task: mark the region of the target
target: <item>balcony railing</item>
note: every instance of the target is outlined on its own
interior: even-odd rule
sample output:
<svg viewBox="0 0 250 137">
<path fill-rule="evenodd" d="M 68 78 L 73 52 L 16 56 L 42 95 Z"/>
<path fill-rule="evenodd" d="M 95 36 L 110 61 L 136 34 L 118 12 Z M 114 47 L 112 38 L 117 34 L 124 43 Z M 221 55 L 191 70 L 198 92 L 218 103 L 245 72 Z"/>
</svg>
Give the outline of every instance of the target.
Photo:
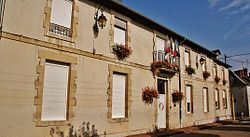
<svg viewBox="0 0 250 137">
<path fill-rule="evenodd" d="M 72 29 L 53 23 L 50 23 L 49 31 L 56 34 L 68 37 L 71 37 L 72 35 Z"/>
</svg>

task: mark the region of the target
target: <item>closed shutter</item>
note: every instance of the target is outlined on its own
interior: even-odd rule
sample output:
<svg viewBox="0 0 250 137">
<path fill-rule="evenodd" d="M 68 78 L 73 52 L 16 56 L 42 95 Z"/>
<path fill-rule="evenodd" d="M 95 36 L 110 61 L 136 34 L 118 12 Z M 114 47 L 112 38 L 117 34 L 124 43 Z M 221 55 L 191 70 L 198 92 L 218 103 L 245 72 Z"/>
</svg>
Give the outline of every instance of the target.
<svg viewBox="0 0 250 137">
<path fill-rule="evenodd" d="M 163 61 L 164 59 L 164 54 L 165 40 L 158 37 L 157 36 L 156 42 L 157 56 L 157 60 L 159 61 Z"/>
<path fill-rule="evenodd" d="M 126 117 L 125 112 L 126 111 L 125 108 L 125 98 L 126 82 L 126 76 L 124 75 L 117 74 L 113 74 L 113 78 L 112 95 L 112 118 L 124 118 Z"/>
<path fill-rule="evenodd" d="M 67 98 L 68 84 L 69 66 L 56 64 L 52 63 L 46 63 L 45 66 L 45 70 L 44 83 L 43 90 L 42 107 L 41 121 L 62 120 L 66 120 L 67 108 Z"/>
<path fill-rule="evenodd" d="M 51 18 L 51 23 L 53 23 L 69 28 L 71 28 L 71 24 L 72 10 L 72 1 L 70 0 L 52 0 Z"/>
<path fill-rule="evenodd" d="M 190 63 L 189 60 L 190 62 L 189 55 L 189 51 L 185 50 L 184 57 L 184 62 L 186 66 L 190 65 Z"/>
<path fill-rule="evenodd" d="M 126 43 L 125 44 L 126 35 L 125 30 L 118 27 L 114 27 L 114 43 L 119 44 L 125 45 Z"/>
<path fill-rule="evenodd" d="M 202 108 L 204 108 L 204 112 L 208 112 L 208 93 L 207 95 L 208 91 L 207 93 L 207 88 L 203 88 L 203 103 L 204 107 Z"/>
</svg>

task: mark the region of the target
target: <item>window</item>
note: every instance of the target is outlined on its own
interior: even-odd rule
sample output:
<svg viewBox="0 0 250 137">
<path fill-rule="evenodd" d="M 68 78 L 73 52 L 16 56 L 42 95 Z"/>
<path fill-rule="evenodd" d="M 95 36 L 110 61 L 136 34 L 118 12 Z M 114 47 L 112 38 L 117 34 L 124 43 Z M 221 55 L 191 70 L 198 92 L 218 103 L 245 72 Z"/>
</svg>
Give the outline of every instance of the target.
<svg viewBox="0 0 250 137">
<path fill-rule="evenodd" d="M 207 58 L 203 57 L 200 59 L 202 60 L 201 63 L 201 68 L 203 72 L 206 71 L 206 59 Z"/>
<path fill-rule="evenodd" d="M 203 91 L 203 111 L 205 112 L 209 112 L 209 105 L 208 92 L 208 88 L 205 88 L 204 86 Z"/>
<path fill-rule="evenodd" d="M 0 0 L 0 23 L 2 27 L 3 17 L 4 13 L 5 3 L 6 0 Z"/>
<path fill-rule="evenodd" d="M 223 106 L 225 108 L 227 108 L 227 97 L 226 90 L 223 90 L 222 94 Z"/>
<path fill-rule="evenodd" d="M 126 116 L 126 111 L 125 106 L 126 106 L 125 102 L 126 94 L 126 75 L 117 74 L 113 74 L 113 83 L 112 90 L 113 88 L 112 95 L 112 118 L 125 118 Z"/>
<path fill-rule="evenodd" d="M 217 75 L 217 69 L 216 65 L 214 65 L 213 70 L 214 79 Z"/>
<path fill-rule="evenodd" d="M 114 43 L 116 44 L 120 44 L 125 45 L 126 43 L 126 27 L 127 29 L 126 25 L 127 27 L 126 23 L 127 24 L 126 22 L 119 19 L 115 18 L 115 22 L 114 33 Z"/>
<path fill-rule="evenodd" d="M 215 89 L 215 105 L 216 109 L 219 109 L 220 108 L 219 97 L 219 93 L 218 89 Z"/>
<path fill-rule="evenodd" d="M 37 78 L 35 82 L 35 88 L 37 89 L 37 93 L 35 97 L 36 112 L 34 116 L 34 121 L 36 122 L 36 126 L 44 126 L 65 125 L 69 124 L 74 116 L 73 108 L 76 104 L 76 100 L 74 95 L 76 88 L 75 80 L 77 75 L 76 74 L 75 66 L 77 62 L 76 58 L 72 56 L 66 55 L 62 53 L 57 53 L 46 51 L 40 50 L 38 51 L 39 63 L 37 69 Z"/>
<path fill-rule="evenodd" d="M 192 86 L 188 85 L 186 85 L 186 109 L 187 113 L 193 113 L 193 109 L 192 94 Z"/>
<path fill-rule="evenodd" d="M 67 36 L 71 37 L 72 33 L 71 26 L 72 10 L 72 6 L 73 4 L 72 0 L 52 0 L 51 11 L 50 25 L 50 29 L 49 30 L 54 33 L 65 36 Z"/>
<path fill-rule="evenodd" d="M 108 67 L 109 71 L 109 75 L 108 79 L 109 83 L 108 94 L 108 118 L 109 122 L 113 123 L 114 122 L 124 122 L 128 121 L 129 115 L 129 111 L 131 104 L 130 100 L 131 96 L 131 69 L 126 68 L 110 64 Z"/>
<path fill-rule="evenodd" d="M 185 48 L 184 59 L 185 66 L 189 66 L 190 64 L 190 52 L 187 48 L 186 50 Z"/>
<path fill-rule="evenodd" d="M 222 79 L 225 80 L 225 70 L 226 69 L 222 68 Z"/>
<path fill-rule="evenodd" d="M 42 106 L 41 121 L 52 121 L 63 120 L 67 120 L 67 112 L 68 92 L 68 88 L 69 70 L 69 66 L 67 65 L 61 65 L 61 63 L 51 63 L 47 61 L 45 64 L 45 68 L 44 83 L 43 89 Z"/>
<path fill-rule="evenodd" d="M 156 61 L 164 61 L 165 57 L 164 49 L 165 47 L 165 40 L 158 37 L 156 39 L 156 56 L 155 54 Z"/>
</svg>

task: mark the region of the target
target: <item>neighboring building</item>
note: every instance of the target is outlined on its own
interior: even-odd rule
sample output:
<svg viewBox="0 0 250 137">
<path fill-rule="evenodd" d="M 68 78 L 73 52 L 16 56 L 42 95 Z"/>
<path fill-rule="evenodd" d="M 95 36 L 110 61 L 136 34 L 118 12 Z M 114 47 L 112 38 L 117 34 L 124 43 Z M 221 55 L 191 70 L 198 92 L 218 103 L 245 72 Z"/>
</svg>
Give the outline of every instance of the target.
<svg viewBox="0 0 250 137">
<path fill-rule="evenodd" d="M 250 103 L 250 79 L 248 74 L 248 70 L 245 68 L 241 70 L 239 70 L 234 72 L 230 71 L 230 89 L 232 94 L 234 98 L 234 108 L 235 114 L 236 116 L 240 116 L 249 117 Z"/>
<path fill-rule="evenodd" d="M 112 0 L 27 0 L 23 1 L 1 0 L 1 10 L 0 71 L 1 76 L 0 81 L 0 136 L 37 137 L 51 136 L 57 133 L 72 136 L 74 130 L 81 126 L 81 130 L 85 129 L 88 122 L 94 125 L 99 135 L 114 136 L 114 137 L 152 131 L 154 127 L 171 129 L 214 122 L 219 119 L 231 118 L 228 72 L 228 65 L 216 59 L 216 54 L 136 12 Z M 142 100 L 142 88 L 147 86 L 157 88 L 160 97 L 151 105 L 146 105 Z M 93 15 L 101 16 L 102 10 L 107 19 L 106 27 L 98 30 Z M 183 101 L 173 103 L 171 94 L 175 91 L 184 93 Z M 161 67 L 152 74 L 150 66 L 152 62 L 154 66 Z M 130 46 L 133 50 L 132 54 L 124 60 L 121 58 L 130 53 Z M 121 53 L 119 44 L 127 45 Z M 204 77 L 205 72 L 208 77 Z M 218 80 L 216 84 L 214 78 Z M 63 132 L 54 131 L 59 130 Z"/>
</svg>

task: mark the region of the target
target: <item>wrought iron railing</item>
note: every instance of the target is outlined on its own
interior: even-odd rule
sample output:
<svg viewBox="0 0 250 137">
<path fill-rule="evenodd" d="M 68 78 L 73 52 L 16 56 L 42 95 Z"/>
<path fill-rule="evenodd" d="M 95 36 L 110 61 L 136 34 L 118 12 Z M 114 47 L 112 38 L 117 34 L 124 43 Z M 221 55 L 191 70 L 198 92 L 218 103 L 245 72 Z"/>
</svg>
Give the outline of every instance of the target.
<svg viewBox="0 0 250 137">
<path fill-rule="evenodd" d="M 72 35 L 72 29 L 53 23 L 50 23 L 49 31 L 56 34 L 68 37 L 71 37 Z"/>
</svg>

